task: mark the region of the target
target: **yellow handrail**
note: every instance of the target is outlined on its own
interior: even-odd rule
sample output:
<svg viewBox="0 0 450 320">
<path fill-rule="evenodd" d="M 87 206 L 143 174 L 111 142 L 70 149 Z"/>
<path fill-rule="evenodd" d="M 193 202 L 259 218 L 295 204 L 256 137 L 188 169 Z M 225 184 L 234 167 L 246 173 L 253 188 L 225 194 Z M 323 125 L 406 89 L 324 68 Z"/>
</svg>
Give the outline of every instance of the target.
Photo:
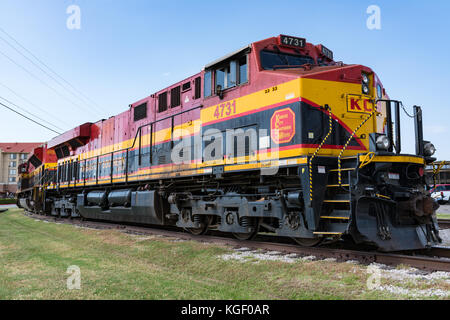
<svg viewBox="0 0 450 320">
<path fill-rule="evenodd" d="M 312 205 L 313 194 L 312 177 L 312 161 L 317 155 L 319 151 L 330 135 L 332 131 L 332 113 L 331 109 L 332 108 L 327 105 L 325 105 L 325 109 L 327 109 L 329 113 L 329 130 L 327 134 L 318 147 L 313 154 L 309 161 L 309 181 L 310 201 L 310 205 Z"/>
<path fill-rule="evenodd" d="M 338 183 L 340 187 L 342 184 L 341 165 L 341 158 L 348 145 L 353 138 L 357 131 L 377 112 L 376 108 L 374 108 L 374 109 L 368 117 L 357 126 L 355 130 L 354 130 L 345 144 L 338 157 Z"/>
<path fill-rule="evenodd" d="M 436 167 L 435 169 L 436 164 L 434 163 L 432 164 L 433 174 L 433 186 L 434 184 L 433 188 L 435 188 L 436 184 L 436 176 L 440 171 L 445 164 L 445 161 L 441 161 L 441 162 L 436 170 Z"/>
<path fill-rule="evenodd" d="M 371 163 L 375 157 L 375 152 L 370 152 L 366 154 L 360 164 L 359 168 L 362 168 Z"/>
</svg>

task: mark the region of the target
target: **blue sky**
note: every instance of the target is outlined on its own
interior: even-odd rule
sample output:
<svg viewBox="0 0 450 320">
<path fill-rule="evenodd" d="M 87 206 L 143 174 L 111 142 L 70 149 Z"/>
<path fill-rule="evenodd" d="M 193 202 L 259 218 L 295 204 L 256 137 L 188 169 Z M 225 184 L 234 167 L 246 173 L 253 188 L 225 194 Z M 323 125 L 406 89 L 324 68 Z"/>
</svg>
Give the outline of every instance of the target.
<svg viewBox="0 0 450 320">
<path fill-rule="evenodd" d="M 92 101 L 95 105 L 71 94 L 16 52 L 0 39 L 0 95 L 65 130 L 85 122 L 109 117 L 125 110 L 129 104 L 154 92 L 201 70 L 204 65 L 227 53 L 252 42 L 282 33 L 306 38 L 308 42 L 321 43 L 333 50 L 336 60 L 367 65 L 376 71 L 392 98 L 402 100 L 410 113 L 413 104 L 423 106 L 425 138 L 433 141 L 438 150 L 437 158 L 450 160 L 450 149 L 448 144 L 450 111 L 447 93 L 450 88 L 450 45 L 448 40 L 450 1 L 325 1 L 230 1 L 220 2 L 216 1 L 76 0 L 69 1 L 51 0 L 30 1 L 18 0 L 2 0 L 0 4 L 0 27 L 8 33 Z M 51 139 L 55 134 L 25 120 L 5 109 L 0 109 L 0 141 L 43 141 Z M 403 115 L 404 152 L 414 153 L 414 130 L 412 120 Z M 366 28 L 367 7 L 373 4 L 381 8 L 381 30 L 370 30 Z M 74 4 L 81 8 L 81 30 L 70 30 L 66 27 L 67 7 Z M 35 78 L 7 58 L 3 54 L 9 57 L 41 80 Z M 13 43 L 5 34 L 0 32 L 0 36 Z M 21 95 L 16 97 L 6 86 Z"/>
</svg>

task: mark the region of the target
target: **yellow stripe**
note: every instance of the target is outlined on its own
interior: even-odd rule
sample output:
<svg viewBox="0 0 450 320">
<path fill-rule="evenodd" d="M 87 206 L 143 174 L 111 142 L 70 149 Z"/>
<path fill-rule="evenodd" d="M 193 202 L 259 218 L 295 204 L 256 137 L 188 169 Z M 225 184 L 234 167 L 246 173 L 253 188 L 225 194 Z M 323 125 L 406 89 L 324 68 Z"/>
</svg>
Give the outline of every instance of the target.
<svg viewBox="0 0 450 320">
<path fill-rule="evenodd" d="M 151 179 L 168 178 L 178 177 L 183 176 L 196 175 L 208 173 L 212 173 L 212 168 L 205 168 L 180 171 L 169 171 L 165 172 L 160 169 L 168 169 L 166 168 L 157 168 L 157 170 L 152 169 L 140 170 L 128 176 L 128 181 L 135 181 Z M 255 163 L 253 164 L 244 164 L 227 166 L 224 171 L 243 170 L 265 168 L 265 163 Z M 295 165 L 308 163 L 306 157 L 303 158 L 291 159 L 271 162 L 271 167 Z M 123 182 L 126 180 L 125 175 L 113 178 L 113 182 Z M 111 183 L 111 179 L 109 178 L 98 180 L 98 185 Z M 69 187 L 77 186 L 84 186 L 83 181 L 78 183 L 71 183 Z M 96 181 L 86 181 L 86 186 L 97 185 Z M 59 188 L 69 188 L 68 183 L 61 183 Z"/>
<path fill-rule="evenodd" d="M 230 117 L 242 115 L 244 113 L 253 111 L 257 109 L 276 104 L 291 99 L 300 97 L 300 79 L 296 79 L 280 84 L 276 85 L 276 90 L 274 90 L 275 87 L 269 88 L 270 92 L 267 94 L 265 89 L 253 93 L 233 100 L 224 101 L 219 104 L 201 110 L 201 119 L 202 123 L 206 123 L 217 120 L 225 120 Z M 236 112 L 234 113 L 234 106 L 227 117 L 228 106 L 227 108 L 228 103 L 232 104 L 234 100 L 236 104 Z M 223 113 L 221 105 L 225 105 Z M 219 116 L 215 115 L 216 111 L 219 111 Z"/>
<path fill-rule="evenodd" d="M 341 171 L 351 171 L 356 169 L 354 168 L 344 168 L 340 169 L 331 169 L 330 171 L 334 172 Z"/>
<path fill-rule="evenodd" d="M 57 167 L 57 163 L 45 163 L 44 166 L 45 169 L 50 169 L 50 168 L 52 169 Z"/>
<path fill-rule="evenodd" d="M 344 233 L 338 232 L 313 232 L 313 234 L 322 235 L 341 235 Z"/>
<path fill-rule="evenodd" d="M 266 94 L 264 89 L 257 92 L 235 99 L 236 105 L 236 113 L 230 114 L 230 117 L 257 110 L 258 109 L 295 98 L 299 98 L 299 78 L 276 86 L 277 90 Z M 227 120 L 226 109 L 223 117 L 216 118 L 214 115 L 218 106 L 226 104 L 233 101 L 224 101 L 223 103 L 206 108 L 201 110 L 201 119 L 186 122 L 174 127 L 174 135 L 173 139 L 178 139 L 184 136 L 196 134 L 200 132 L 202 124 L 208 122 L 215 120 Z M 98 156 L 105 155 L 114 151 L 120 151 L 131 147 L 136 137 L 133 137 L 128 140 L 87 152 L 59 160 L 58 163 L 64 163 L 68 161 L 89 159 Z M 153 145 L 167 140 L 171 140 L 171 128 L 167 128 L 153 132 Z M 141 141 L 142 145 L 150 145 L 150 133 L 142 134 Z M 138 147 L 138 139 L 137 139 L 134 147 Z M 144 130 L 149 131 L 149 126 Z"/>
<path fill-rule="evenodd" d="M 334 185 L 327 185 L 327 187 L 338 187 L 342 186 L 343 187 L 347 187 L 351 185 L 347 184 L 340 184 L 342 185 L 336 184 L 332 184 Z"/>
<path fill-rule="evenodd" d="M 337 219 L 348 220 L 351 218 L 347 217 L 343 217 L 331 216 L 322 216 L 319 218 L 330 219 Z"/>
<path fill-rule="evenodd" d="M 353 128 L 361 122 L 361 118 L 350 119 L 345 117 L 347 110 L 347 94 L 359 94 L 361 90 L 360 84 L 353 84 L 334 81 L 307 79 L 296 79 L 276 86 L 277 90 L 271 89 L 269 94 L 263 90 L 235 99 L 236 105 L 236 113 L 228 116 L 236 116 L 275 104 L 294 98 L 304 97 L 320 105 L 328 104 L 333 108 L 334 112 L 348 127 Z M 225 171 L 242 170 L 267 167 L 267 162 L 260 162 L 266 160 L 274 160 L 270 166 L 283 166 L 282 159 L 291 158 L 313 153 L 317 148 L 296 148 L 288 150 L 266 154 L 259 154 L 255 157 L 246 157 L 230 158 L 217 162 L 195 163 L 187 165 L 175 165 L 164 167 L 137 171 L 128 177 L 134 180 L 143 180 L 147 177 L 157 178 L 155 173 L 159 173 L 158 177 L 177 177 L 185 173 L 171 172 L 173 170 L 191 169 L 195 174 L 209 173 L 213 165 L 225 165 Z M 200 119 L 174 126 L 174 139 L 187 134 L 198 134 L 201 130 L 202 123 L 218 120 L 215 115 L 217 107 L 233 101 L 225 101 L 220 104 L 205 108 L 200 111 Z M 131 136 L 128 140 L 78 155 L 60 160 L 59 163 L 65 162 L 76 159 L 84 159 L 104 155 L 112 151 L 119 151 L 130 147 L 135 138 Z M 425 163 L 423 159 L 419 157 L 395 156 L 379 156 L 373 161 Z M 171 139 L 171 127 L 153 132 L 153 144 Z M 142 145 L 150 144 L 149 126 L 142 136 Z M 359 128 L 365 133 L 374 131 L 370 121 Z M 339 155 L 339 149 L 323 150 L 324 155 Z M 345 155 L 356 155 L 362 151 L 354 150 L 346 150 Z M 113 178 L 114 182 L 124 181 L 124 177 L 120 176 Z M 301 160 L 295 160 L 297 164 L 306 164 L 306 157 Z M 250 160 L 260 161 L 257 163 L 240 163 Z M 220 120 L 227 120 L 225 109 L 224 116 L 219 116 Z M 368 148 L 368 137 L 362 141 Z M 95 181 L 86 183 L 86 185 L 95 185 Z M 50 168 L 56 164 L 48 164 Z M 186 132 L 177 132 L 183 130 Z M 85 185 L 81 183 L 76 185 Z"/>
<path fill-rule="evenodd" d="M 389 162 L 404 163 L 408 163 L 425 164 L 425 162 L 423 158 L 419 156 L 375 156 L 372 162 Z M 362 161 L 364 157 L 364 155 L 360 155 L 360 161 Z"/>
</svg>

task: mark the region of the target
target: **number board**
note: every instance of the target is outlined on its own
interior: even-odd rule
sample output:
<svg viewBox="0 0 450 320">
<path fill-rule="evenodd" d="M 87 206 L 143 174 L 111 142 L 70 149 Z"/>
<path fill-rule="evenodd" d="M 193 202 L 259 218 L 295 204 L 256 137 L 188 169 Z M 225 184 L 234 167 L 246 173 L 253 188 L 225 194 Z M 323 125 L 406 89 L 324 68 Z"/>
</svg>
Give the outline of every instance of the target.
<svg viewBox="0 0 450 320">
<path fill-rule="evenodd" d="M 321 53 L 325 56 L 331 60 L 333 60 L 333 52 L 327 48 L 325 46 L 321 45 Z"/>
<path fill-rule="evenodd" d="M 306 39 L 302 38 L 292 37 L 290 36 L 280 35 L 280 45 L 287 46 L 295 47 L 304 48 L 306 43 Z"/>
</svg>

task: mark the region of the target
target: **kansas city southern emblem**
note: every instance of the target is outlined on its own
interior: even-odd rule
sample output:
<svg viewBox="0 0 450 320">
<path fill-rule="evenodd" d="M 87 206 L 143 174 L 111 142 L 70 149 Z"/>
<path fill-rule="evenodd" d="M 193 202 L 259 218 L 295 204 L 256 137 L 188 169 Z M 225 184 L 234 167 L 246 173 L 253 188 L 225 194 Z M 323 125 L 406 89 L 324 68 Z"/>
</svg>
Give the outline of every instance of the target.
<svg viewBox="0 0 450 320">
<path fill-rule="evenodd" d="M 287 143 L 291 141 L 295 134 L 295 114 L 290 107 L 276 111 L 271 118 L 271 137 L 273 141 L 277 144 Z"/>
</svg>

